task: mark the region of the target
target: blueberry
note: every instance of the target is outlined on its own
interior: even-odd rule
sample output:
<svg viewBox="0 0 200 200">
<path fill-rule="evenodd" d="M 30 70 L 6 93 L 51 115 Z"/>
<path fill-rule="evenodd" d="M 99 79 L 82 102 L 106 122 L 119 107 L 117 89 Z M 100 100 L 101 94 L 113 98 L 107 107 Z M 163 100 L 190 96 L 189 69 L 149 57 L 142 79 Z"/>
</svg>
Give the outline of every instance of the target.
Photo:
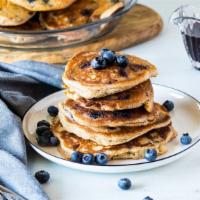
<svg viewBox="0 0 200 200">
<path fill-rule="evenodd" d="M 35 173 L 35 177 L 39 182 L 39 183 L 43 184 L 49 181 L 50 177 L 50 175 L 47 171 L 41 170 Z"/>
<path fill-rule="evenodd" d="M 90 112 L 89 114 L 90 118 L 97 119 L 97 118 L 101 118 L 102 117 L 102 113 L 98 112 Z"/>
<path fill-rule="evenodd" d="M 107 51 L 105 51 L 102 53 L 102 57 L 107 60 L 107 61 L 109 64 L 113 64 L 114 62 L 116 57 L 115 53 L 109 50 Z"/>
<path fill-rule="evenodd" d="M 57 107 L 53 106 L 49 106 L 47 110 L 50 116 L 55 117 L 58 115 L 58 111 L 59 112 Z"/>
<path fill-rule="evenodd" d="M 50 144 L 50 138 L 48 137 L 43 136 L 39 136 L 38 135 L 37 140 L 38 145 L 42 146 L 46 147 L 44 146 L 49 146 Z"/>
<path fill-rule="evenodd" d="M 167 110 L 169 112 L 173 110 L 174 108 L 174 103 L 171 101 L 168 100 L 164 102 L 163 105 Z"/>
<path fill-rule="evenodd" d="M 103 55 L 106 51 L 110 51 L 110 50 L 106 48 L 102 48 L 100 51 L 100 55 Z"/>
<path fill-rule="evenodd" d="M 50 145 L 53 146 L 58 146 L 59 145 L 59 141 L 57 137 L 50 137 Z"/>
<path fill-rule="evenodd" d="M 44 125 L 42 126 L 37 127 L 36 132 L 37 135 L 40 136 L 41 136 L 43 132 L 51 130 L 49 129 L 51 128 L 45 125 L 44 127 Z"/>
<path fill-rule="evenodd" d="M 104 153 L 100 153 L 96 155 L 95 160 L 98 165 L 106 165 L 108 161 L 108 156 Z"/>
<path fill-rule="evenodd" d="M 145 152 L 144 158 L 149 161 L 151 162 L 155 160 L 156 160 L 157 156 L 157 151 L 154 149 L 147 149 Z"/>
<path fill-rule="evenodd" d="M 112 115 L 113 113 L 113 116 L 118 117 L 128 118 L 132 115 L 131 114 L 130 110 L 116 110 L 118 111 L 113 111 Z"/>
<path fill-rule="evenodd" d="M 188 133 L 184 133 L 180 139 L 180 140 L 183 145 L 187 145 L 191 143 L 192 142 L 192 138 L 190 137 Z"/>
<path fill-rule="evenodd" d="M 128 65 L 128 61 L 126 57 L 124 56 L 117 56 L 116 59 L 117 64 L 121 67 L 124 68 Z"/>
<path fill-rule="evenodd" d="M 144 200 L 154 200 L 150 197 L 148 196 L 143 199 Z"/>
<path fill-rule="evenodd" d="M 121 189 L 126 190 L 130 189 L 132 184 L 131 185 L 131 181 L 127 178 L 123 178 L 118 181 L 118 185 Z"/>
<path fill-rule="evenodd" d="M 82 163 L 85 164 L 92 164 L 94 161 L 94 156 L 91 154 L 84 154 L 82 158 Z"/>
<path fill-rule="evenodd" d="M 83 154 L 77 151 L 74 151 L 71 155 L 71 161 L 74 162 L 78 162 L 78 163 L 82 161 L 82 158 Z"/>
<path fill-rule="evenodd" d="M 50 127 L 50 123 L 49 122 L 45 120 L 42 120 L 37 123 L 37 127 L 44 126 Z"/>
<path fill-rule="evenodd" d="M 40 136 L 48 137 L 49 138 L 54 136 L 51 130 L 47 130 L 43 132 L 42 132 Z"/>
<path fill-rule="evenodd" d="M 103 58 L 100 56 L 101 57 L 97 57 L 91 61 L 91 65 L 93 68 L 98 70 L 99 69 L 104 69 L 107 65 L 107 60 Z"/>
</svg>

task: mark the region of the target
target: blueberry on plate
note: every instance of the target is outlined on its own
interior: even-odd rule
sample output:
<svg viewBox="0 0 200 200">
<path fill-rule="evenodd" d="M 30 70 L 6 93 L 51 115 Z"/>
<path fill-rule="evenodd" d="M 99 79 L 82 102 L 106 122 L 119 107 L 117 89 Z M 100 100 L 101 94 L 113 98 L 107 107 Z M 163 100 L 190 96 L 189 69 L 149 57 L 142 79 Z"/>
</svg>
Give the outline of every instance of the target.
<svg viewBox="0 0 200 200">
<path fill-rule="evenodd" d="M 37 123 L 37 127 L 44 126 L 50 127 L 50 123 L 49 122 L 45 120 L 42 120 Z"/>
<path fill-rule="evenodd" d="M 169 112 L 173 110 L 174 108 L 174 103 L 172 101 L 168 100 L 164 102 L 163 105 L 167 110 Z"/>
<path fill-rule="evenodd" d="M 48 137 L 49 138 L 54 136 L 52 131 L 50 130 L 51 129 L 47 130 L 41 133 L 41 136 Z"/>
<path fill-rule="evenodd" d="M 57 107 L 53 106 L 49 106 L 47 110 L 50 116 L 55 117 L 57 116 L 59 111 Z"/>
<path fill-rule="evenodd" d="M 99 165 L 106 165 L 108 161 L 108 156 L 104 153 L 100 153 L 98 154 L 97 154 L 95 158 L 95 162 Z"/>
<path fill-rule="evenodd" d="M 188 133 L 184 133 L 181 137 L 180 140 L 183 145 L 187 145 L 191 143 L 192 142 L 192 138 L 191 137 Z"/>
<path fill-rule="evenodd" d="M 38 145 L 42 146 L 46 147 L 44 146 L 49 146 L 50 144 L 50 138 L 45 136 L 39 136 L 36 138 L 37 140 Z"/>
<path fill-rule="evenodd" d="M 84 154 L 82 157 L 82 163 L 84 164 L 88 164 L 89 165 L 94 163 L 94 156 L 91 154 Z"/>
<path fill-rule="evenodd" d="M 147 149 L 145 152 L 144 158 L 149 161 L 151 162 L 156 160 L 157 156 L 157 151 L 154 149 Z"/>
<path fill-rule="evenodd" d="M 121 67 L 124 68 L 128 65 L 128 61 L 126 57 L 121 55 L 119 56 L 117 56 L 116 59 L 117 64 Z"/>
<path fill-rule="evenodd" d="M 39 183 L 43 184 L 49 181 L 50 177 L 50 175 L 47 171 L 41 170 L 35 173 L 35 177 L 39 182 Z"/>
<path fill-rule="evenodd" d="M 51 130 L 50 129 L 50 127 L 44 125 L 42 126 L 37 127 L 36 132 L 37 135 L 40 136 L 41 136 L 43 132 Z"/>
<path fill-rule="evenodd" d="M 58 138 L 53 136 L 54 137 L 50 137 L 50 145 L 53 146 L 58 146 L 59 145 L 59 141 Z"/>
<path fill-rule="evenodd" d="M 150 197 L 148 196 L 143 199 L 144 200 L 154 200 Z"/>
<path fill-rule="evenodd" d="M 108 64 L 113 64 L 116 58 L 116 56 L 114 52 L 109 50 L 108 51 L 104 51 L 102 54 L 102 57 L 107 60 Z"/>
<path fill-rule="evenodd" d="M 103 58 L 101 56 L 99 57 L 94 58 L 91 62 L 91 65 L 93 68 L 99 70 L 97 69 L 101 70 L 99 69 L 104 69 L 107 65 L 107 60 Z"/>
<path fill-rule="evenodd" d="M 69 159 L 73 162 L 75 162 L 79 163 L 83 160 L 82 159 L 83 154 L 77 151 L 74 151 L 71 155 L 71 159 Z"/>
<path fill-rule="evenodd" d="M 123 190 L 129 190 L 130 189 L 132 184 L 130 180 L 127 178 L 123 178 L 119 180 L 118 183 L 119 188 L 121 188 Z"/>
</svg>

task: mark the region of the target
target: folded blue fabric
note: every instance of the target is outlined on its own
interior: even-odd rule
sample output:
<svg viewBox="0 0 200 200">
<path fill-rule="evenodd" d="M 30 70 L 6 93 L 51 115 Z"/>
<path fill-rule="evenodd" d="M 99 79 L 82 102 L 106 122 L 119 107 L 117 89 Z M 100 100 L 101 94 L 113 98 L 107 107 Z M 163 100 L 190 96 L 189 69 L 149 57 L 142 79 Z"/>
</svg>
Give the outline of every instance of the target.
<svg viewBox="0 0 200 200">
<path fill-rule="evenodd" d="M 26 149 L 21 124 L 21 118 L 27 110 L 35 101 L 40 99 L 47 95 L 60 89 L 62 84 L 61 75 L 63 71 L 63 67 L 58 67 L 54 65 L 50 65 L 45 63 L 29 61 L 21 61 L 10 64 L 0 62 L 0 184 L 8 188 L 12 191 L 18 194 L 11 197 L 10 199 L 15 200 L 19 199 L 19 194 L 23 199 L 34 200 L 47 200 L 48 196 L 43 191 L 40 185 L 30 172 L 26 165 L 27 161 Z M 4 198 L 9 200 L 9 194 L 2 191 L 0 186 L 0 199 L 4 192 Z"/>
</svg>

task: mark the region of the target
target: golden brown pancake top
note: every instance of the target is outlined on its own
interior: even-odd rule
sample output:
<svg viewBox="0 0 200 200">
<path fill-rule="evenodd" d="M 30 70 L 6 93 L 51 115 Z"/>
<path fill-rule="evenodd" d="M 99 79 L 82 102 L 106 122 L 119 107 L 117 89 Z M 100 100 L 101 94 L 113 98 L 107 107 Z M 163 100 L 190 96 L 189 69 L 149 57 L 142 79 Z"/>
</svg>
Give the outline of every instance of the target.
<svg viewBox="0 0 200 200">
<path fill-rule="evenodd" d="M 73 80 L 86 85 L 89 84 L 89 85 L 94 84 L 110 84 L 124 82 L 131 80 L 137 79 L 146 75 L 146 74 L 150 74 L 153 76 L 157 74 L 157 71 L 155 66 L 144 60 L 137 57 L 128 55 L 126 56 L 128 60 L 128 65 L 127 67 L 122 69 L 118 65 L 114 64 L 103 69 L 99 70 L 92 68 L 91 63 L 91 61 L 95 58 L 99 56 L 97 52 L 82 52 L 73 57 L 68 63 L 64 74 L 63 79 Z"/>
</svg>

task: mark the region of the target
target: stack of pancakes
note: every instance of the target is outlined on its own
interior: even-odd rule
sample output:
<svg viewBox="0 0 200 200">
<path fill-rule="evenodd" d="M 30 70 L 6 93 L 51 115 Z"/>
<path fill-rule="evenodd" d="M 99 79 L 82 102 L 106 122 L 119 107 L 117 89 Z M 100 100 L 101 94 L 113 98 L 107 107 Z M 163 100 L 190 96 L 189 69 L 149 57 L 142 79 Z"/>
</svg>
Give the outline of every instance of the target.
<svg viewBox="0 0 200 200">
<path fill-rule="evenodd" d="M 156 149 L 158 155 L 164 154 L 167 150 L 166 144 L 176 137 L 176 133 L 172 126 L 170 117 L 166 109 L 158 103 L 154 103 L 154 99 L 153 90 L 150 78 L 157 75 L 157 70 L 155 66 L 144 60 L 134 56 L 125 55 L 128 61 L 127 67 L 120 67 L 116 63 L 102 69 L 94 69 L 91 65 L 91 61 L 95 58 L 99 56 L 99 52 L 82 52 L 71 58 L 66 67 L 63 77 L 63 81 L 66 88 L 66 97 L 65 101 L 59 103 L 59 114 L 57 119 L 54 124 L 54 132 L 60 141 L 60 151 L 68 160 L 73 151 L 78 151 L 84 153 L 104 153 L 108 155 L 109 159 L 139 159 L 144 158 L 144 152 L 148 149 Z"/>
</svg>

